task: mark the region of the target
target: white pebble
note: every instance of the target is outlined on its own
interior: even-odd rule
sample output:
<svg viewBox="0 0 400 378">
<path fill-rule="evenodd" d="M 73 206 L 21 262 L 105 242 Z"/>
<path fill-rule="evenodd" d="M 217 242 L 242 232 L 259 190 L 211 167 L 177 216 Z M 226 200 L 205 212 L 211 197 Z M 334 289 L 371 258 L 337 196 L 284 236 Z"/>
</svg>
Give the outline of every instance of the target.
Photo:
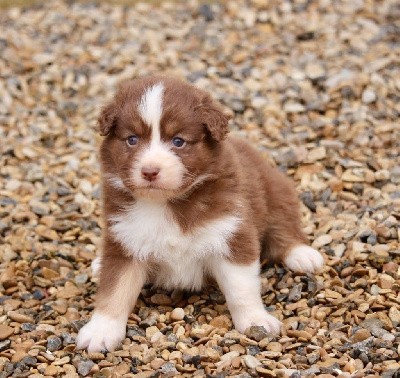
<svg viewBox="0 0 400 378">
<path fill-rule="evenodd" d="M 185 315 L 184 310 L 181 308 L 176 308 L 171 312 L 171 316 L 170 316 L 172 321 L 176 321 L 183 320 L 183 319 Z"/>
</svg>

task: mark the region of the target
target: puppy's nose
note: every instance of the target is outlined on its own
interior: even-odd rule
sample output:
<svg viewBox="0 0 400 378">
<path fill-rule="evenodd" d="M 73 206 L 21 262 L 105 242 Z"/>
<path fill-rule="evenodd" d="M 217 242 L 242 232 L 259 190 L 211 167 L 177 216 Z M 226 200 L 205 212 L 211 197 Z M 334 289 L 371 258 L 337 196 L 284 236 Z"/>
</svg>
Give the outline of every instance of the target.
<svg viewBox="0 0 400 378">
<path fill-rule="evenodd" d="M 160 169 L 155 167 L 144 167 L 141 169 L 142 177 L 148 181 L 154 181 L 157 177 L 157 176 L 160 171 Z"/>
</svg>

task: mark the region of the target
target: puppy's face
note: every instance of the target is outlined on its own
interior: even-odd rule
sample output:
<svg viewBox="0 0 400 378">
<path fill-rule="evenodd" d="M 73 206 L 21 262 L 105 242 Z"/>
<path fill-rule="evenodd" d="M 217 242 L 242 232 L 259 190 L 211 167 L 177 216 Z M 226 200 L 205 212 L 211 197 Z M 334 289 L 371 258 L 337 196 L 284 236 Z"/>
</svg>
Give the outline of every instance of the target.
<svg viewBox="0 0 400 378">
<path fill-rule="evenodd" d="M 228 130 L 228 118 L 208 94 L 188 84 L 173 79 L 160 77 L 151 77 L 131 81 L 121 86 L 112 102 L 103 108 L 99 121 L 101 135 L 107 135 L 101 149 L 102 165 L 107 179 L 111 185 L 118 189 L 129 190 L 136 198 L 167 199 L 183 195 L 194 186 L 209 178 L 215 151 L 219 141 L 223 139 Z"/>
</svg>

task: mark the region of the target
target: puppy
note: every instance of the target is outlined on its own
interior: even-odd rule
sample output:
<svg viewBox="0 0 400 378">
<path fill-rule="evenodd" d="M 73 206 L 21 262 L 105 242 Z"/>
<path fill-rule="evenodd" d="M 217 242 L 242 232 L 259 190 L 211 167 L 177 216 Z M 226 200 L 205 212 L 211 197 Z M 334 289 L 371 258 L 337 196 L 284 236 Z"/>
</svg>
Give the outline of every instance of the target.
<svg viewBox="0 0 400 378">
<path fill-rule="evenodd" d="M 200 290 L 208 277 L 214 279 L 225 296 L 235 328 L 241 332 L 253 325 L 263 326 L 270 332 L 279 333 L 281 323 L 265 311 L 260 292 L 260 257 L 266 257 L 273 262 L 281 262 L 294 271 L 313 272 L 323 266 L 323 257 L 308 245 L 301 227 L 298 199 L 292 182 L 276 169 L 266 163 L 252 147 L 244 141 L 227 137 L 229 117 L 223 113 L 220 106 L 205 92 L 179 80 L 165 77 L 147 77 L 127 82 L 120 87 L 113 100 L 104 107 L 98 121 L 101 134 L 105 137 L 100 149 L 103 191 L 103 212 L 105 224 L 101 259 L 95 262 L 99 271 L 99 284 L 94 314 L 89 322 L 81 329 L 77 338 L 77 348 L 94 352 L 106 349 L 112 352 L 125 337 L 127 319 L 134 306 L 143 285 L 147 282 L 166 289 Z"/>
</svg>

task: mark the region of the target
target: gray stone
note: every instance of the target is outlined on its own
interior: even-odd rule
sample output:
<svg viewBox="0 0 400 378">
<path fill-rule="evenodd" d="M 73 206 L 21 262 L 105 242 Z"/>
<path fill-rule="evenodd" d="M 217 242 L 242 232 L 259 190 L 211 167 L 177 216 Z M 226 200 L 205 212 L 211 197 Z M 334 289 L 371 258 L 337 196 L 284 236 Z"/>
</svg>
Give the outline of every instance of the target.
<svg viewBox="0 0 400 378">
<path fill-rule="evenodd" d="M 265 338 L 271 335 L 268 333 L 266 329 L 262 326 L 250 326 L 245 332 L 246 336 L 257 341 L 260 341 Z"/>
<path fill-rule="evenodd" d="M 55 336 L 52 336 L 47 339 L 47 349 L 52 352 L 53 352 L 60 349 L 62 345 L 62 341 L 59 337 Z"/>
<path fill-rule="evenodd" d="M 87 376 L 94 365 L 94 362 L 90 360 L 81 360 L 77 365 L 77 369 L 78 373 L 82 376 Z"/>
</svg>

